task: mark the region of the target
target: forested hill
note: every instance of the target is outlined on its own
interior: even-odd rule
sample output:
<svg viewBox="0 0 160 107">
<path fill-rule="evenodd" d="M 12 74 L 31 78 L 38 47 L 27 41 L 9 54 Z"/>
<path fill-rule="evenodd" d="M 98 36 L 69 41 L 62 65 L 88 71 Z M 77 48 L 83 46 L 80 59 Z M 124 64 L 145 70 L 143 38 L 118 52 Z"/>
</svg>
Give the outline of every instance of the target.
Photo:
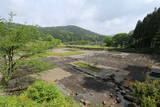
<svg viewBox="0 0 160 107">
<path fill-rule="evenodd" d="M 105 36 L 101 35 L 85 29 L 83 28 L 71 25 L 67 26 L 63 26 L 53 27 L 40 27 L 39 29 L 43 32 L 47 34 L 49 34 L 53 36 L 58 39 L 62 40 L 63 42 L 74 41 L 79 41 L 83 40 L 93 42 L 98 42 L 96 41 L 100 42 L 104 40 Z"/>
</svg>

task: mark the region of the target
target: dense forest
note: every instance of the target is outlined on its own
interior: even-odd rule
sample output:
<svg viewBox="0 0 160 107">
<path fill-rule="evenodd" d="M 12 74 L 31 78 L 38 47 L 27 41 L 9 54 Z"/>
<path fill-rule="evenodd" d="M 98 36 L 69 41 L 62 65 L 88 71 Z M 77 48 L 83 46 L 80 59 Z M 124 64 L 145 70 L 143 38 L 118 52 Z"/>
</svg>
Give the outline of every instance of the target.
<svg viewBox="0 0 160 107">
<path fill-rule="evenodd" d="M 136 47 L 141 48 L 160 48 L 160 7 L 159 9 L 155 9 L 153 13 L 149 14 L 145 17 L 143 21 L 138 21 L 137 25 L 134 32 L 133 36 L 135 40 L 134 42 L 135 42 Z"/>
<path fill-rule="evenodd" d="M 105 37 L 107 38 L 103 41 L 106 43 L 106 46 L 120 47 L 127 48 L 160 48 L 160 7 L 159 9 L 155 9 L 153 13 L 147 15 L 142 21 L 138 21 L 136 26 L 135 30 L 132 31 L 128 33 L 129 34 L 123 33 L 117 34 L 111 37 Z"/>
</svg>

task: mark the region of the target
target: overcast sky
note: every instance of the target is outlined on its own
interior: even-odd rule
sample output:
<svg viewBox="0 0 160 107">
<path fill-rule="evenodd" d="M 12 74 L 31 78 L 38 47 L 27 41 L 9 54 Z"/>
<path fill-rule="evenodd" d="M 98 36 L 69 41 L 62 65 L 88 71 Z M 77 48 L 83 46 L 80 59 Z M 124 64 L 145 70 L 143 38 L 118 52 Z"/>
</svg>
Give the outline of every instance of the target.
<svg viewBox="0 0 160 107">
<path fill-rule="evenodd" d="M 72 25 L 76 25 L 93 31 L 101 34 L 110 35 L 117 33 L 123 32 L 127 32 L 135 28 L 136 23 L 139 19 L 143 19 L 147 14 L 147 13 L 151 13 L 154 9 L 156 7 L 160 7 L 160 0 L 0 0 L 0 17 L 2 17 L 6 18 L 9 12 L 12 11 L 16 13 L 17 15 L 14 20 L 15 22 L 20 23 L 24 23 L 43 26 L 57 26 Z"/>
</svg>

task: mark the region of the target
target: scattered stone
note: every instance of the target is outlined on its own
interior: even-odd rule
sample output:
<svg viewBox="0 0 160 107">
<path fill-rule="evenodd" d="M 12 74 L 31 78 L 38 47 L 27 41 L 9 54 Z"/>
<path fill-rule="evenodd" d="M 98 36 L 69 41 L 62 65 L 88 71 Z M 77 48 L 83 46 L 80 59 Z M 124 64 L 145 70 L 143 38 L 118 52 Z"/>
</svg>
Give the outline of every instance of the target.
<svg viewBox="0 0 160 107">
<path fill-rule="evenodd" d="M 128 106 L 126 107 L 139 107 L 135 104 L 128 104 Z"/>
<path fill-rule="evenodd" d="M 121 95 L 126 95 L 126 91 L 125 90 L 121 90 Z"/>
<path fill-rule="evenodd" d="M 80 101 L 83 105 L 85 101 L 86 100 L 82 99 Z"/>
<path fill-rule="evenodd" d="M 119 70 L 114 71 L 117 72 L 119 72 Z"/>
<path fill-rule="evenodd" d="M 131 102 L 134 102 L 134 97 L 130 95 L 124 95 L 124 99 L 125 99 Z"/>
<path fill-rule="evenodd" d="M 121 103 L 121 100 L 118 96 L 116 99 L 117 103 Z"/>
<path fill-rule="evenodd" d="M 124 88 L 122 86 L 118 86 L 120 90 L 123 90 Z"/>
<path fill-rule="evenodd" d="M 89 94 L 92 96 L 95 94 L 91 93 Z"/>
<path fill-rule="evenodd" d="M 112 92 L 109 96 L 112 98 L 113 96 Z"/>
<path fill-rule="evenodd" d="M 91 104 L 89 100 L 88 102 L 87 100 L 81 99 L 80 101 L 83 105 L 87 106 Z"/>
<path fill-rule="evenodd" d="M 117 93 L 119 90 L 119 88 L 117 87 L 115 89 Z"/>
<path fill-rule="evenodd" d="M 117 104 L 117 100 L 116 99 L 113 103 L 113 104 Z"/>
<path fill-rule="evenodd" d="M 74 94 L 77 96 L 80 94 L 76 93 Z"/>
<path fill-rule="evenodd" d="M 108 103 L 105 101 L 103 101 L 102 104 L 105 105 Z"/>
<path fill-rule="evenodd" d="M 91 104 L 90 101 L 85 100 L 84 105 L 90 105 Z"/>
<path fill-rule="evenodd" d="M 110 78 L 114 80 L 115 76 L 115 74 L 111 74 L 113 75 L 110 75 Z"/>
</svg>

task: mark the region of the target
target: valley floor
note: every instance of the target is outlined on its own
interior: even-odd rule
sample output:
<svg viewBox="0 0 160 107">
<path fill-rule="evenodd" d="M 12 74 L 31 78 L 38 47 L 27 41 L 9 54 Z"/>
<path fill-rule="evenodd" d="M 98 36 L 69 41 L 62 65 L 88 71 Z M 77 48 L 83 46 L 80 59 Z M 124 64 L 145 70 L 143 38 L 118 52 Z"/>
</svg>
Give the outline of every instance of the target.
<svg viewBox="0 0 160 107">
<path fill-rule="evenodd" d="M 94 106 L 99 105 L 108 107 L 109 106 L 113 105 L 113 107 L 122 107 L 126 106 L 130 103 L 132 102 L 132 97 L 130 95 L 130 91 L 133 91 L 129 88 L 130 86 L 134 80 L 143 81 L 149 76 L 147 71 L 151 71 L 150 70 L 154 64 L 155 66 L 159 65 L 159 64 L 156 57 L 151 56 L 143 54 L 126 53 L 118 52 L 100 51 L 78 50 L 79 51 L 83 52 L 82 53 L 82 54 L 66 56 L 49 56 L 42 59 L 44 60 L 42 61 L 51 63 L 57 66 L 58 68 L 40 73 L 38 74 L 32 74 L 32 76 L 52 83 L 55 82 L 62 91 L 67 95 L 68 95 L 72 96 L 75 100 L 83 105 L 87 106 L 89 105 Z M 85 63 L 89 65 L 95 66 L 100 69 L 99 72 L 97 72 L 75 65 L 75 62 L 81 62 Z M 76 51 L 78 51 L 74 49 L 63 48 L 59 48 L 61 49 L 53 49 L 49 51 L 63 53 L 65 52 Z"/>
</svg>

